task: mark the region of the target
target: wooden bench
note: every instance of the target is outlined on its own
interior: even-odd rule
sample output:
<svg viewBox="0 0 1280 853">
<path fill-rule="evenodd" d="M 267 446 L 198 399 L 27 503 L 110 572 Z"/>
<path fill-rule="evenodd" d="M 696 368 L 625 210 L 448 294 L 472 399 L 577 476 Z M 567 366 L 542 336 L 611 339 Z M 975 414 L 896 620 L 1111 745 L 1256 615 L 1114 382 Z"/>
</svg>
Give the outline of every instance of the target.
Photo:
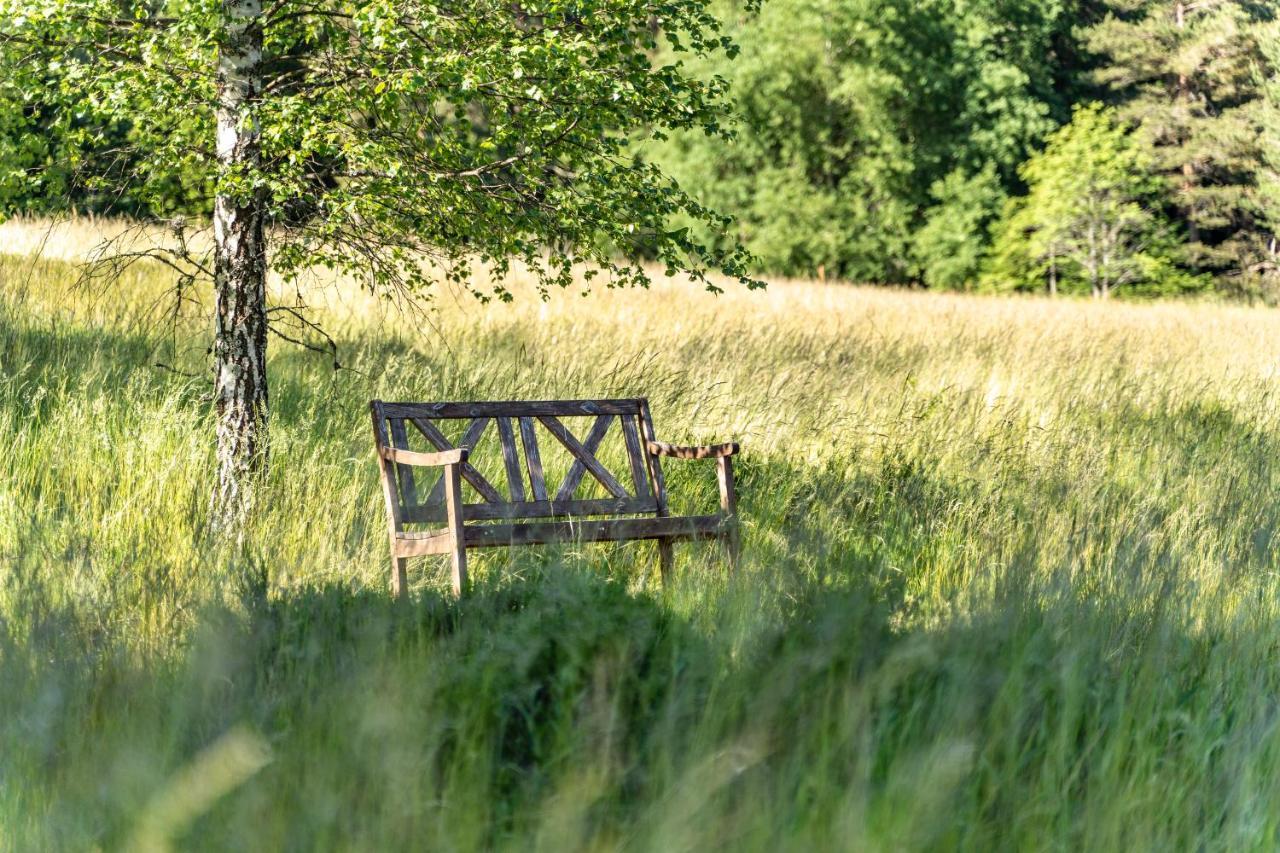
<svg viewBox="0 0 1280 853">
<path fill-rule="evenodd" d="M 663 584 L 670 580 L 674 541 L 717 538 L 726 545 L 731 565 L 736 564 L 740 550 L 732 456 L 740 449 L 736 443 L 697 447 L 673 446 L 655 440 L 648 403 L 643 398 L 559 401 L 403 403 L 371 401 L 371 414 L 388 518 L 395 594 L 405 594 L 408 557 L 439 554 L 451 556 L 453 589 L 459 595 L 467 588 L 467 548 L 579 541 L 657 540 Z M 660 458 L 717 460 L 721 510 L 715 515 L 670 516 Z M 491 424 L 498 437 L 501 465 L 496 474 L 505 473 L 506 494 L 493 484 L 496 453 L 488 460 L 490 475 L 481 474 L 477 452 Z M 614 475 L 601 460 L 602 446 L 612 433 L 613 458 L 628 467 L 625 477 Z M 553 490 L 543 469 L 546 462 L 548 474 L 564 468 L 562 481 Z M 584 436 L 579 438 L 568 424 L 586 420 Z M 480 499 L 467 501 L 464 487 Z M 424 450 L 411 449 L 410 436 Z M 447 438 L 446 429 L 453 429 L 456 439 Z M 579 496 L 582 491 L 595 491 L 596 496 Z M 426 528 L 408 531 L 408 524 Z"/>
</svg>

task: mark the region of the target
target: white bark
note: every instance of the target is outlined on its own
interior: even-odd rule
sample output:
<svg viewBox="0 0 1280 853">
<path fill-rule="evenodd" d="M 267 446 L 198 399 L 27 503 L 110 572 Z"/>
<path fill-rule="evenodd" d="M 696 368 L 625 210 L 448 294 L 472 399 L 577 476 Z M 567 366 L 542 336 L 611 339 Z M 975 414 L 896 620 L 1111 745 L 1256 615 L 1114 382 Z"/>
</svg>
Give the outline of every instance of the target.
<svg viewBox="0 0 1280 853">
<path fill-rule="evenodd" d="M 215 526 L 238 531 L 252 507 L 254 476 L 264 461 L 267 447 L 266 306 L 265 288 L 266 268 L 263 195 L 260 190 L 245 189 L 260 160 L 260 133 L 255 111 L 262 92 L 261 0 L 224 0 L 226 21 L 218 64 L 217 151 L 221 177 L 229 183 L 216 195 L 213 221 L 215 245 L 215 315 L 214 364 L 218 477 L 213 501 Z"/>
</svg>

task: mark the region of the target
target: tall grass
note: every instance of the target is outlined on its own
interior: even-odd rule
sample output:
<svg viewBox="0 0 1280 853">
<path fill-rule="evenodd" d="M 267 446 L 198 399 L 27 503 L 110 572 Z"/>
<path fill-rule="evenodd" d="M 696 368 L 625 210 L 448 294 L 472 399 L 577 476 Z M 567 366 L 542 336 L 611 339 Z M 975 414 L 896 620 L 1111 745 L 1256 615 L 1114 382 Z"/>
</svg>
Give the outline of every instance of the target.
<svg viewBox="0 0 1280 853">
<path fill-rule="evenodd" d="M 1280 586 L 1277 581 L 1280 315 L 1244 308 L 981 299 L 780 282 L 764 294 L 704 295 L 679 284 L 486 307 L 442 293 L 429 315 L 402 314 L 346 287 L 313 292 L 349 370 L 276 341 L 271 361 L 273 465 L 246 559 L 220 552 L 205 531 L 211 458 L 208 387 L 199 334 L 184 328 L 176 351 L 150 309 L 166 283 L 162 271 L 137 266 L 113 291 L 77 290 L 67 261 L 0 256 L 0 615 L 0 847 L 17 850 L 106 848 L 383 849 L 598 849 L 1273 848 L 1280 839 Z M 415 560 L 408 603 L 390 601 L 385 526 L 371 450 L 366 400 L 569 397 L 647 395 L 666 441 L 739 439 L 745 564 L 731 577 L 715 547 L 679 547 L 676 584 L 663 591 L 650 543 L 473 552 L 474 596 L 453 602 L 440 564 Z M 669 488 L 681 509 L 715 507 L 714 472 L 702 462 L 668 464 Z"/>
</svg>

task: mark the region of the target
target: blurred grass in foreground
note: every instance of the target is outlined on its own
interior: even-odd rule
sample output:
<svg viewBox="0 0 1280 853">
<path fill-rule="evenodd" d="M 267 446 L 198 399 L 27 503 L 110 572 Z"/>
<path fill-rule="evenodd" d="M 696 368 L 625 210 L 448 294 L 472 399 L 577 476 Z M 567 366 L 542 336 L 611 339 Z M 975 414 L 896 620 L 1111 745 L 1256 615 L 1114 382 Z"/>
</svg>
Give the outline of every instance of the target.
<svg viewBox="0 0 1280 853">
<path fill-rule="evenodd" d="M 715 298 L 676 284 L 488 308 L 441 293 L 431 316 L 401 315 L 346 287 L 314 293 L 351 369 L 334 373 L 319 356 L 272 341 L 273 469 L 248 560 L 228 560 L 204 532 L 211 438 L 200 337 L 181 337 L 172 351 L 151 307 L 167 281 L 159 270 L 137 266 L 114 291 L 74 291 L 75 268 L 62 261 L 0 256 L 0 591 L 0 848 L 595 849 L 1273 848 L 1280 839 L 1280 589 L 1276 577 L 1279 314 L 1210 305 L 1111 305 L 946 296 L 793 283 Z M 437 562 L 413 561 L 411 602 L 389 601 L 385 524 L 370 446 L 366 400 L 566 397 L 648 395 L 665 441 L 740 439 L 746 564 L 730 579 L 715 547 L 680 546 L 675 589 L 660 590 L 651 543 L 472 552 L 477 594 L 454 603 Z M 666 466 L 678 506 L 715 507 L 714 469 L 694 462 Z"/>
</svg>

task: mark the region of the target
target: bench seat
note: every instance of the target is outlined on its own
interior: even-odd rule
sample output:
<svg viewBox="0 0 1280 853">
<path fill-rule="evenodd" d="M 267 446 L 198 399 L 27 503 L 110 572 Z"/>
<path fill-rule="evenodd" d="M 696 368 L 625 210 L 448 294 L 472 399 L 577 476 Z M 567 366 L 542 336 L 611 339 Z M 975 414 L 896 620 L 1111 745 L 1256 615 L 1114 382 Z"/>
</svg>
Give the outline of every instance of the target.
<svg viewBox="0 0 1280 853">
<path fill-rule="evenodd" d="M 464 547 L 489 547 L 542 544 L 561 542 L 588 542 L 663 539 L 678 541 L 717 539 L 725 534 L 726 520 L 718 515 L 656 518 L 598 519 L 577 519 L 506 524 L 463 525 Z M 448 529 L 403 533 L 396 534 L 394 549 L 398 556 L 403 557 L 448 554 L 452 548 L 454 538 Z"/>
</svg>

